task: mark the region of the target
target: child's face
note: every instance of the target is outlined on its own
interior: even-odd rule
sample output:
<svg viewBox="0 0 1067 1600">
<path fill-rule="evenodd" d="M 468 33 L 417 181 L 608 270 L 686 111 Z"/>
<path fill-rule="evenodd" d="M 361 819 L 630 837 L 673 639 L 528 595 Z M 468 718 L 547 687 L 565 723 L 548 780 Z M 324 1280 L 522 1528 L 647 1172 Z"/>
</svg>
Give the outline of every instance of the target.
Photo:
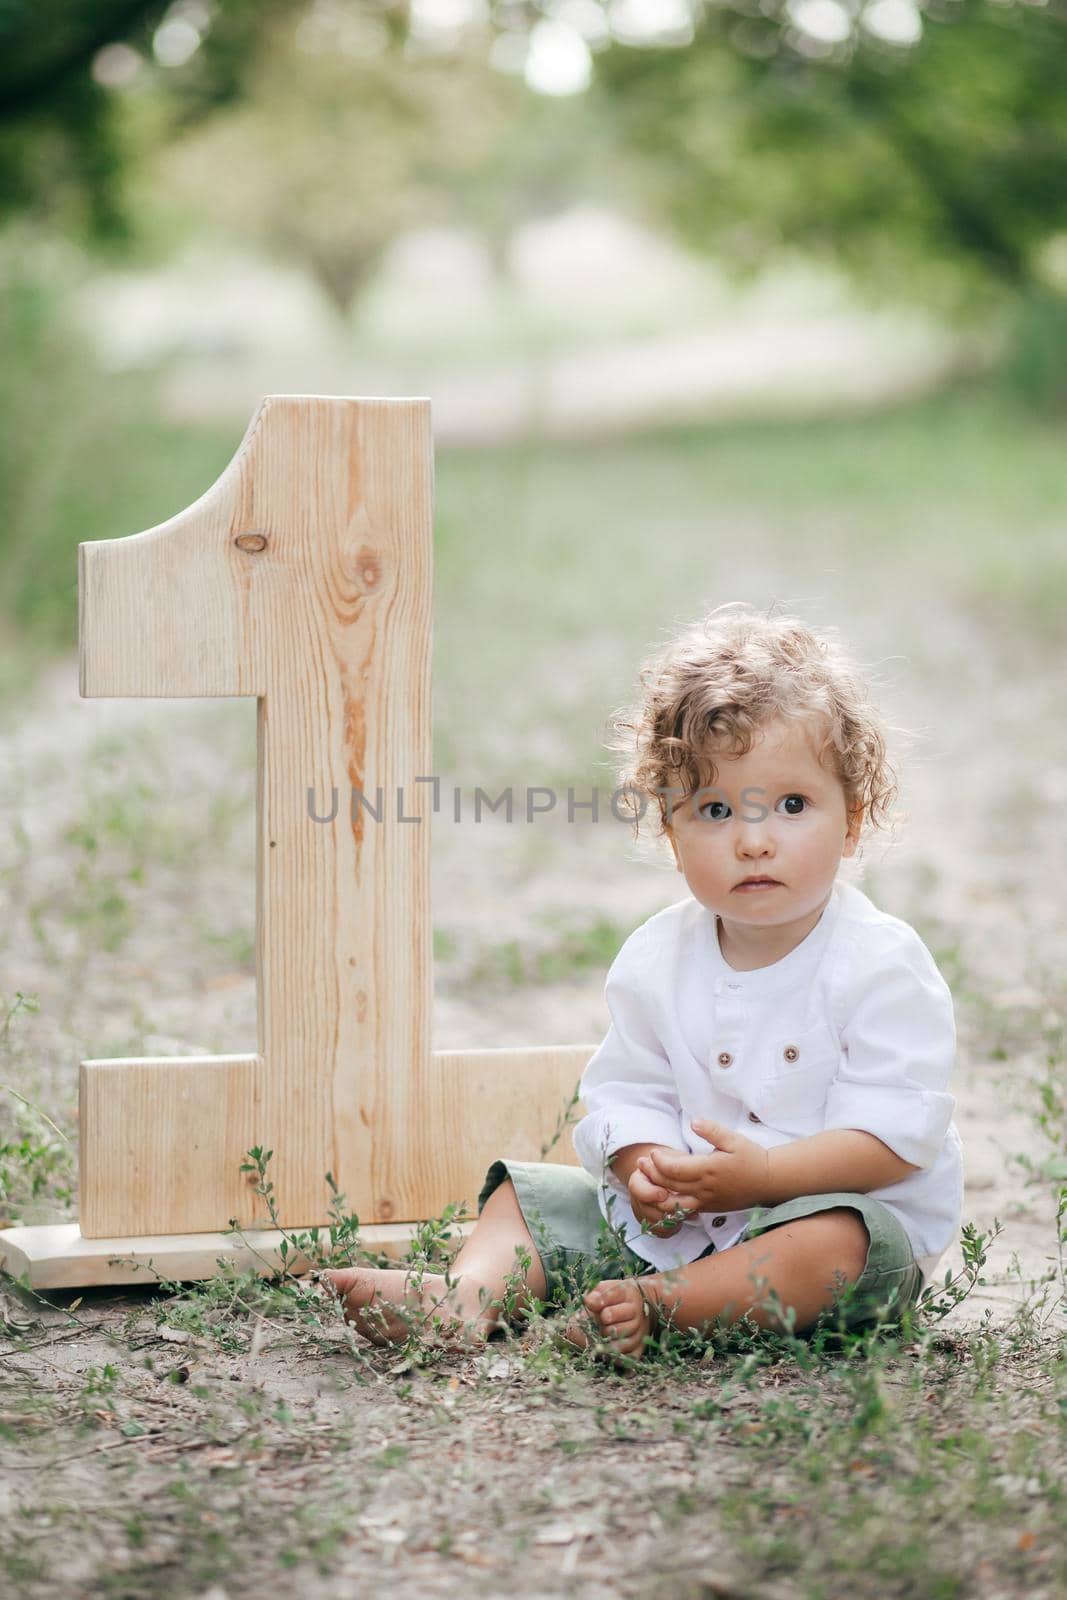
<svg viewBox="0 0 1067 1600">
<path fill-rule="evenodd" d="M 677 863 L 696 899 L 726 920 L 753 926 L 778 927 L 797 922 L 819 911 L 828 898 L 841 858 L 853 855 L 859 837 L 861 812 L 848 816 L 844 790 L 836 773 L 820 764 L 808 732 L 799 723 L 775 720 L 767 724 L 747 755 L 716 757 L 717 786 L 683 801 L 675 799 L 673 824 L 668 833 Z M 740 887 L 752 875 L 774 880 L 764 887 Z"/>
</svg>

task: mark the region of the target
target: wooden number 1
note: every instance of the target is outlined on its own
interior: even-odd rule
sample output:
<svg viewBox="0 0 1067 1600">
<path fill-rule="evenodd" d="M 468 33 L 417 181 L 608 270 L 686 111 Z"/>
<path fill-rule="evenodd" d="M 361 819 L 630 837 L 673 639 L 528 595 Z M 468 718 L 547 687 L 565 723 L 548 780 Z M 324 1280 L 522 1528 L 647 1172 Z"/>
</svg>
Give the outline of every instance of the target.
<svg viewBox="0 0 1067 1600">
<path fill-rule="evenodd" d="M 327 1220 L 329 1171 L 361 1220 L 383 1221 L 420 1215 L 418 1140 L 430 1066 L 431 970 L 428 787 L 413 780 L 431 774 L 432 444 L 428 401 L 275 397 L 264 400 L 229 468 L 200 500 L 162 525 L 131 537 L 82 544 L 79 553 L 81 691 L 84 696 L 256 696 L 258 721 L 256 920 L 258 1035 L 254 1052 L 212 1057 L 85 1061 L 81 1069 L 81 1231 L 84 1238 L 199 1231 L 266 1222 L 264 1207 L 240 1166 L 253 1143 L 275 1151 L 270 1170 L 283 1224 L 304 1226 Z M 350 796 L 383 789 L 381 822 Z M 427 813 L 422 823 L 397 823 L 400 792 L 406 814 Z M 313 821 L 329 814 L 333 789 L 339 805 L 332 822 Z"/>
</svg>

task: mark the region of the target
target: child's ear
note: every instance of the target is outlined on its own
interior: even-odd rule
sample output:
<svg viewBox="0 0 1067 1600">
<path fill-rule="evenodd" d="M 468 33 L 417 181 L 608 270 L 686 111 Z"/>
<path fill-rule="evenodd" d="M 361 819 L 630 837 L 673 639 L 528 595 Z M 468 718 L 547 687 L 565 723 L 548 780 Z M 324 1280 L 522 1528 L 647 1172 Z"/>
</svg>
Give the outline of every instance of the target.
<svg viewBox="0 0 1067 1600">
<path fill-rule="evenodd" d="M 682 864 L 678 849 L 674 838 L 673 831 L 670 827 L 666 827 L 665 832 L 672 849 L 676 864 L 676 870 L 682 871 Z"/>
<path fill-rule="evenodd" d="M 843 850 L 843 856 L 852 857 L 859 842 L 864 816 L 864 811 L 862 803 L 857 803 L 848 813 L 846 838 Z"/>
</svg>

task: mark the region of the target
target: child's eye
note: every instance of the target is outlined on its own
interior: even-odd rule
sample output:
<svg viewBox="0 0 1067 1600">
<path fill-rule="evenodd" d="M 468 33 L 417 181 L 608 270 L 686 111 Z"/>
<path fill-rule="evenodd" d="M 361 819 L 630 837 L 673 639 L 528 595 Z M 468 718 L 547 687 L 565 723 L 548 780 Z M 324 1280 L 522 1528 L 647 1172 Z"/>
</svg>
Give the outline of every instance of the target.
<svg viewBox="0 0 1067 1600">
<path fill-rule="evenodd" d="M 700 804 L 697 813 L 702 820 L 713 821 L 724 820 L 732 814 L 727 802 L 720 800 L 713 800 Z M 806 798 L 798 793 L 784 796 L 776 808 L 777 811 L 786 806 L 785 815 L 800 816 L 809 804 Z"/>
</svg>

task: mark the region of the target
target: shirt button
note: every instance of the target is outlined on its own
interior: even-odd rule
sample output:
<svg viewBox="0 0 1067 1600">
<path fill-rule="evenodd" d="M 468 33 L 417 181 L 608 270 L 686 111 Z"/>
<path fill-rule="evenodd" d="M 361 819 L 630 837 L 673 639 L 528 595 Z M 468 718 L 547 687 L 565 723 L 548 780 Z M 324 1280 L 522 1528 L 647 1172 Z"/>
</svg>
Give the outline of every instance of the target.
<svg viewBox="0 0 1067 1600">
<path fill-rule="evenodd" d="M 761 1120 L 756 1113 L 750 1111 L 748 1114 L 748 1120 L 753 1123 L 759 1123 Z"/>
<path fill-rule="evenodd" d="M 717 1057 L 718 1063 L 721 1067 L 728 1067 L 731 1065 L 733 1058 L 731 1053 L 727 1051 L 721 1051 Z"/>
<path fill-rule="evenodd" d="M 718 1216 L 712 1219 L 712 1226 L 717 1228 L 723 1225 L 727 1220 L 725 1216 Z"/>
<path fill-rule="evenodd" d="M 799 1056 L 799 1051 L 795 1045 L 788 1045 L 783 1051 L 784 1058 L 790 1062 L 795 1062 Z"/>
</svg>

